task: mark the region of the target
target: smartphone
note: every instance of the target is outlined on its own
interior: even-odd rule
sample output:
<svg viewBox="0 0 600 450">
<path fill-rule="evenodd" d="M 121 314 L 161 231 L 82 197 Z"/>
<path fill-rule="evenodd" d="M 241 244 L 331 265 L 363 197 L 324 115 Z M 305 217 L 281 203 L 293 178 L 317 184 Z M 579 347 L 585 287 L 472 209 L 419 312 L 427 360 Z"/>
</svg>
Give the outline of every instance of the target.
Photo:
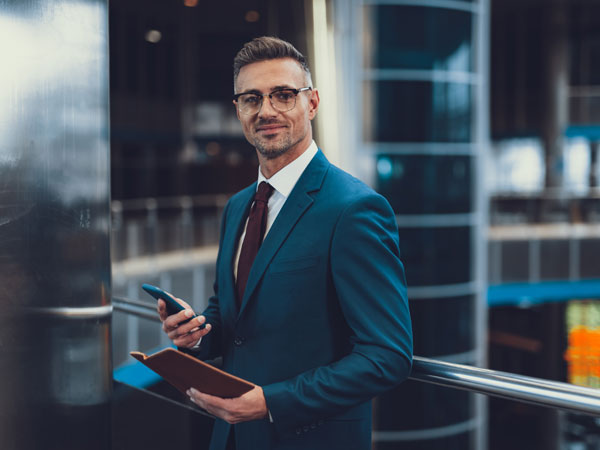
<svg viewBox="0 0 600 450">
<path fill-rule="evenodd" d="M 158 287 L 147 284 L 143 284 L 142 289 L 156 299 L 162 299 L 166 304 L 166 308 L 168 315 L 172 315 L 177 313 L 185 309 L 180 303 L 176 301 L 174 297 L 168 293 Z M 180 322 L 180 325 L 184 324 L 188 322 L 196 316 L 195 314 L 188 319 L 184 321 Z M 204 324 L 198 327 L 201 329 L 204 328 Z"/>
</svg>

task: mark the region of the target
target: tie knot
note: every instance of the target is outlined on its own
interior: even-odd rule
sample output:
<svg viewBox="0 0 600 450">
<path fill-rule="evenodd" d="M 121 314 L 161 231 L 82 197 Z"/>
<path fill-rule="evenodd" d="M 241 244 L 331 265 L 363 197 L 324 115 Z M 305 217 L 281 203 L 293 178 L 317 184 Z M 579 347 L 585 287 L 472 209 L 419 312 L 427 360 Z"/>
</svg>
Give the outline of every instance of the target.
<svg viewBox="0 0 600 450">
<path fill-rule="evenodd" d="M 272 193 L 274 189 L 271 185 L 263 181 L 259 185 L 258 189 L 255 195 L 255 201 L 268 202 L 268 200 Z"/>
</svg>

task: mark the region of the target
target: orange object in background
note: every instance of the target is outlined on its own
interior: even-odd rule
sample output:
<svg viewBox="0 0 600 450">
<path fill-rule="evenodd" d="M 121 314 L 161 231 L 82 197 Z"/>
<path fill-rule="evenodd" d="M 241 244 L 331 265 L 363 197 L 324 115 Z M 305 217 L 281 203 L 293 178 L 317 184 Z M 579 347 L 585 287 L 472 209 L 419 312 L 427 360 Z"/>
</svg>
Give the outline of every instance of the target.
<svg viewBox="0 0 600 450">
<path fill-rule="evenodd" d="M 586 300 L 584 301 L 571 301 L 567 307 L 566 317 L 567 321 L 568 347 L 564 355 L 568 365 L 568 382 L 577 385 L 595 388 L 600 388 L 600 300 Z"/>
</svg>

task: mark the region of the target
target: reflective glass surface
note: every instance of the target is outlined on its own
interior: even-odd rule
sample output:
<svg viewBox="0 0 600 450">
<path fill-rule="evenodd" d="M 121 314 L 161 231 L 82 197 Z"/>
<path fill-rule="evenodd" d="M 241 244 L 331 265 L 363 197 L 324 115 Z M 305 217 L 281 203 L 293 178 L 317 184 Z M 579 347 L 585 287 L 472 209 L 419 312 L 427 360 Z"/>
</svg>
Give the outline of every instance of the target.
<svg viewBox="0 0 600 450">
<path fill-rule="evenodd" d="M 471 85 L 459 83 L 419 81 L 386 81 L 365 82 L 364 89 L 365 108 L 364 135 L 366 141 L 385 142 L 467 142 L 471 141 L 472 103 Z"/>
<path fill-rule="evenodd" d="M 461 283 L 470 281 L 471 252 L 471 227 L 444 227 L 442 228 L 403 228 L 399 229 L 401 257 L 405 265 L 408 286 L 419 286 Z"/>
<path fill-rule="evenodd" d="M 389 200 L 396 214 L 431 214 L 454 213 L 469 213 L 473 207 L 472 176 L 472 156 L 408 155 L 390 155 L 382 154 L 377 157 L 377 171 L 376 182 L 377 190 Z"/>
<path fill-rule="evenodd" d="M 413 6 L 381 5 L 366 8 L 366 27 L 372 37 L 365 49 L 365 67 L 378 68 L 443 70 L 462 71 L 471 71 L 473 66 L 471 46 L 472 16 L 471 12 L 439 8 Z"/>
</svg>

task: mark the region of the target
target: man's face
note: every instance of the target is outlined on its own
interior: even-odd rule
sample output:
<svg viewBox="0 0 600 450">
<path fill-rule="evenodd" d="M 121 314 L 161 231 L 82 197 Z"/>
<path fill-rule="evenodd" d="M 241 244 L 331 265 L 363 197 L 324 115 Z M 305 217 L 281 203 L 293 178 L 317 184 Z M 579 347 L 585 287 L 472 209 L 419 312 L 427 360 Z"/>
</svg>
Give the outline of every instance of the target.
<svg viewBox="0 0 600 450">
<path fill-rule="evenodd" d="M 281 112 L 273 108 L 267 95 L 264 97 L 261 109 L 257 113 L 250 115 L 242 114 L 236 106 L 237 115 L 242 125 L 245 136 L 249 143 L 255 147 L 260 154 L 267 159 L 273 159 L 290 151 L 304 151 L 309 145 L 312 139 L 311 119 L 316 115 L 319 100 L 317 91 L 305 91 L 298 94 L 295 107 L 291 110 L 286 112 Z M 267 94 L 277 89 L 286 88 L 300 89 L 308 86 L 306 74 L 298 62 L 290 58 L 283 58 L 257 62 L 245 66 L 240 70 L 236 83 L 236 93 L 252 92 L 262 94 Z"/>
</svg>

